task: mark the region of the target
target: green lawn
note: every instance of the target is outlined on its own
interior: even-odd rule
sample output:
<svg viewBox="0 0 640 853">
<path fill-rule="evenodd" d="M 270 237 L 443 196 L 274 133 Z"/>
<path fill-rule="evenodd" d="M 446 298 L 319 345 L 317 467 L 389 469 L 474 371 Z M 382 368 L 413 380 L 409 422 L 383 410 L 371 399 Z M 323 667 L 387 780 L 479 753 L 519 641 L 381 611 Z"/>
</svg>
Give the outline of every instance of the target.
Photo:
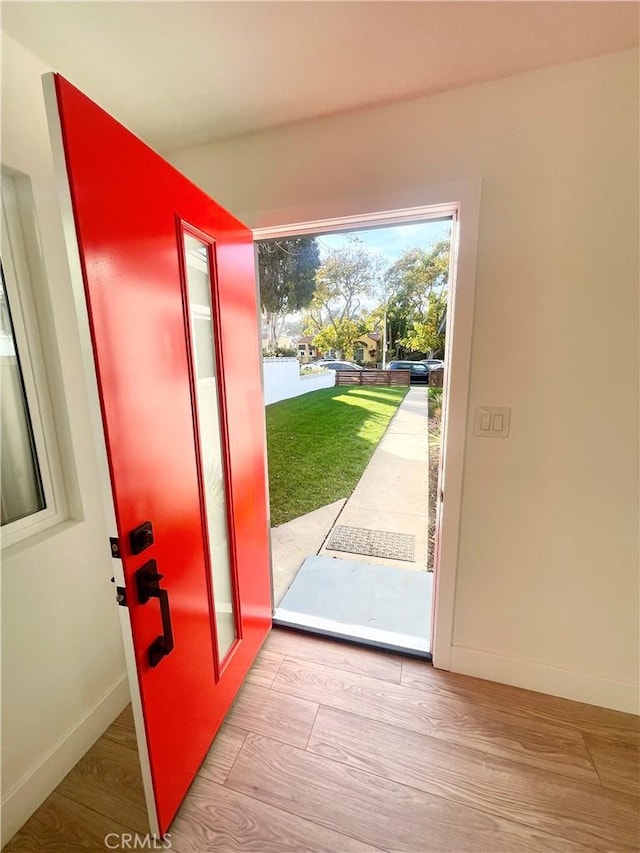
<svg viewBox="0 0 640 853">
<path fill-rule="evenodd" d="M 271 525 L 276 526 L 351 494 L 390 421 L 408 390 L 403 388 L 332 387 L 266 406 L 266 413 L 271 517 Z"/>
</svg>

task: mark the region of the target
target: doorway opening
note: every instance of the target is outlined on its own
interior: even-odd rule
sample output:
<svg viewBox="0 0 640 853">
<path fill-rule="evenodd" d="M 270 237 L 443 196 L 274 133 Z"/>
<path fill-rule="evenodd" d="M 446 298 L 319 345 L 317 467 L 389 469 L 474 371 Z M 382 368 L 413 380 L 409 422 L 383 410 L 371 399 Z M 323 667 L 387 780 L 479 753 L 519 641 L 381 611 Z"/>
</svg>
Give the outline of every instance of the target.
<svg viewBox="0 0 640 853">
<path fill-rule="evenodd" d="M 455 272 L 458 212 L 455 204 L 254 231 L 260 284 L 271 511 L 274 623 L 430 658 L 434 585 L 438 554 L 438 498 L 442 493 L 441 441 L 447 396 L 445 378 Z M 365 448 L 362 436 L 373 421 L 377 427 Z M 278 388 L 276 374 L 292 377 Z"/>
</svg>

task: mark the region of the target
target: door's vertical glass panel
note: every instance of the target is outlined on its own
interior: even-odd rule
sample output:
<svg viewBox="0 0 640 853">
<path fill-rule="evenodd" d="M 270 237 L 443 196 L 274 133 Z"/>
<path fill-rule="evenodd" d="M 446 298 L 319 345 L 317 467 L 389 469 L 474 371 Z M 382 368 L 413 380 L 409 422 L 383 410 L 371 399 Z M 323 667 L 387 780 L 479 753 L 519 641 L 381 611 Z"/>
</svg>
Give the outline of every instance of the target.
<svg viewBox="0 0 640 853">
<path fill-rule="evenodd" d="M 192 347 L 194 359 L 196 398 L 200 437 L 200 451 L 204 485 L 219 659 L 223 660 L 237 636 L 234 606 L 233 577 L 230 552 L 224 462 L 218 387 L 215 338 L 211 294 L 211 278 L 207 245 L 188 234 L 184 234 L 188 295 L 192 334 Z"/>
<path fill-rule="evenodd" d="M 0 392 L 1 430 L 0 453 L 1 462 L 0 481 L 1 524 L 5 525 L 45 509 L 45 500 L 22 373 L 4 279 L 4 274 L 0 268 Z"/>
</svg>

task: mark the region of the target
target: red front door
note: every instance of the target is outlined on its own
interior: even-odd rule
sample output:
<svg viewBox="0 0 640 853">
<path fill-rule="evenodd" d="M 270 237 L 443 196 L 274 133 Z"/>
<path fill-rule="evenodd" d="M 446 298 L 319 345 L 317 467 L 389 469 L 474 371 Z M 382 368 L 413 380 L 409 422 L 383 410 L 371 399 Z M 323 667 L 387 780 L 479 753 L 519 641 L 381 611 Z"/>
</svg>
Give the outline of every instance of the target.
<svg viewBox="0 0 640 853">
<path fill-rule="evenodd" d="M 261 384 L 252 233 L 62 77 L 54 76 L 55 92 L 87 306 L 115 515 L 136 668 L 132 692 L 139 691 L 144 726 L 142 747 L 147 750 L 158 829 L 165 833 L 272 622 L 265 473 L 264 418 Z"/>
</svg>

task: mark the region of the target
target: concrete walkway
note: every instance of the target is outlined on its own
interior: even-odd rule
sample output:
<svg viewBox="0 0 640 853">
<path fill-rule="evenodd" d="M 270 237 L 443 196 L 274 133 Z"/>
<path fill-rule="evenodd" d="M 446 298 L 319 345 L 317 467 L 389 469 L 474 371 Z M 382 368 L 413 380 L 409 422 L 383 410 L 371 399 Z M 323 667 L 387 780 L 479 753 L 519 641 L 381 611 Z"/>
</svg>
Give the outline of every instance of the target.
<svg viewBox="0 0 640 853">
<path fill-rule="evenodd" d="M 278 606 L 305 558 L 317 554 L 348 560 L 426 571 L 427 562 L 428 514 L 428 409 L 426 388 L 412 387 L 399 407 L 354 491 L 347 500 L 334 503 L 273 529 L 271 534 L 274 587 L 274 605 Z M 341 525 L 411 535 L 415 537 L 415 562 L 393 560 L 326 549 L 327 540 L 336 525 Z"/>
<path fill-rule="evenodd" d="M 292 582 L 299 568 L 308 556 L 317 555 L 346 502 L 344 498 L 277 527 L 271 529 L 271 542 L 274 606 L 278 606 Z"/>
</svg>

